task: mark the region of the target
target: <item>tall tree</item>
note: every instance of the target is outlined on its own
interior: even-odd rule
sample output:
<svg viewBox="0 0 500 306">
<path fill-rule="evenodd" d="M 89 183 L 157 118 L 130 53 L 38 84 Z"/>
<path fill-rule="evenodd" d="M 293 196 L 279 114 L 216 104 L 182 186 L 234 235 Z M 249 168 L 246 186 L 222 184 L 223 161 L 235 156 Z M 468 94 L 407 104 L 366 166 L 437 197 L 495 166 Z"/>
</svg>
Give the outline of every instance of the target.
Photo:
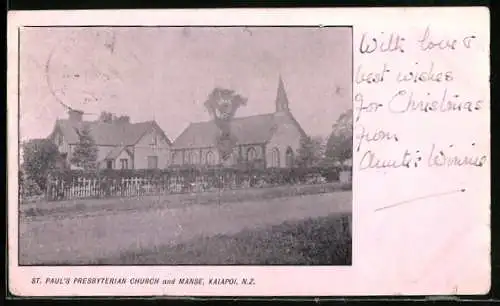
<svg viewBox="0 0 500 306">
<path fill-rule="evenodd" d="M 307 167 L 316 166 L 320 164 L 323 159 L 325 150 L 324 139 L 320 136 L 311 137 L 307 136 L 302 138 L 301 139 L 300 146 L 297 151 L 297 156 L 295 160 L 295 164 L 299 167 Z"/>
<path fill-rule="evenodd" d="M 41 190 L 45 190 L 47 181 L 47 176 L 48 172 L 56 167 L 56 163 L 60 154 L 56 145 L 51 141 L 47 139 L 33 139 L 23 143 L 23 161 L 22 168 L 25 173 L 27 179 L 23 182 L 31 181 L 35 182 Z"/>
<path fill-rule="evenodd" d="M 97 164 L 97 159 L 98 149 L 93 138 L 91 134 L 90 125 L 86 124 L 78 131 L 79 142 L 76 146 L 73 152 L 71 159 L 71 163 L 86 170 L 91 170 L 96 168 Z"/>
<path fill-rule="evenodd" d="M 343 163 L 348 160 L 352 158 L 353 150 L 353 116 L 352 109 L 350 109 L 345 112 L 341 114 L 333 126 L 332 132 L 327 142 L 325 155 L 327 160 L 331 163 L 337 164 L 338 163 Z"/>
<path fill-rule="evenodd" d="M 232 153 L 237 140 L 230 130 L 230 123 L 239 108 L 247 104 L 247 99 L 238 94 L 236 94 L 234 90 L 219 88 L 215 88 L 209 95 L 204 104 L 219 130 L 216 140 L 218 150 L 222 160 L 224 161 L 228 160 Z"/>
</svg>

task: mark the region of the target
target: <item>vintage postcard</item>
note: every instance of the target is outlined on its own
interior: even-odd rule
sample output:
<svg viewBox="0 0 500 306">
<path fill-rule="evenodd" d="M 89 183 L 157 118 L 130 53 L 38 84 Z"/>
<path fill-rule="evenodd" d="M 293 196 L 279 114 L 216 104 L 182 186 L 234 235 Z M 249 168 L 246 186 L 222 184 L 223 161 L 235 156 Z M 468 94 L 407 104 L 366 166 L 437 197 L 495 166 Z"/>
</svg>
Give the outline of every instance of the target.
<svg viewBox="0 0 500 306">
<path fill-rule="evenodd" d="M 445 295 L 486 294 L 490 287 L 490 261 L 489 10 L 481 7 L 456 8 L 310 9 L 244 9 L 9 12 L 8 21 L 8 231 L 9 291 L 16 296 L 302 296 Z"/>
</svg>

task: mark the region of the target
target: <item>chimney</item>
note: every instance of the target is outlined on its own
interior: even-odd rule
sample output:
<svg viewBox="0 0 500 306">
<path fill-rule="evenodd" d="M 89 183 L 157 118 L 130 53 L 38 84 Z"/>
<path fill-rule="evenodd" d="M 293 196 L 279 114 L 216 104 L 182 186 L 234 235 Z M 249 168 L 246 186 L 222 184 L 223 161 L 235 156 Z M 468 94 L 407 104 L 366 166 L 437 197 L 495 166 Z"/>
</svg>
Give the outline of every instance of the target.
<svg viewBox="0 0 500 306">
<path fill-rule="evenodd" d="M 125 124 L 130 123 L 130 117 L 128 116 L 121 116 L 117 118 L 116 121 L 118 123 L 123 123 Z"/>
<path fill-rule="evenodd" d="M 79 110 L 74 110 L 72 109 L 68 111 L 69 120 L 73 122 L 80 122 L 83 120 L 83 116 L 84 112 Z"/>
</svg>

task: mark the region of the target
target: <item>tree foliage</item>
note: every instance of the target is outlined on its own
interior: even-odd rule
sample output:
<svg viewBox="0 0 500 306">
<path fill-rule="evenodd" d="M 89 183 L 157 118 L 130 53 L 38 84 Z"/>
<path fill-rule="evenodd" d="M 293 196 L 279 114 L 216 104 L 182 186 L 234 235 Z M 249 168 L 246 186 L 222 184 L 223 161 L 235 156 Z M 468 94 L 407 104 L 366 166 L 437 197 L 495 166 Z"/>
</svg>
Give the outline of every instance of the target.
<svg viewBox="0 0 500 306">
<path fill-rule="evenodd" d="M 91 170 L 96 169 L 97 163 L 97 159 L 98 149 L 92 136 L 91 131 L 89 125 L 85 124 L 78 132 L 79 139 L 79 143 L 76 145 L 71 158 L 71 162 L 72 164 L 85 170 Z"/>
<path fill-rule="evenodd" d="M 51 141 L 47 139 L 33 139 L 23 144 L 23 163 L 22 167 L 24 171 L 25 179 L 23 182 L 30 183 L 31 188 L 37 189 L 32 186 L 34 181 L 41 190 L 45 190 L 47 181 L 47 175 L 49 171 L 55 169 L 58 158 L 60 154 L 56 145 Z"/>
<path fill-rule="evenodd" d="M 324 157 L 325 147 L 324 143 L 324 139 L 320 136 L 311 137 L 310 135 L 305 137 L 301 138 L 300 146 L 297 151 L 295 162 L 296 166 L 301 167 L 309 167 L 318 166 L 322 161 Z"/>
<path fill-rule="evenodd" d="M 239 108 L 247 104 L 247 99 L 232 90 L 220 88 L 215 88 L 209 95 L 204 104 L 206 108 L 219 130 L 216 140 L 218 150 L 222 160 L 227 160 L 230 156 L 237 141 L 237 140 L 231 132 L 230 127 L 230 123 Z"/>
<path fill-rule="evenodd" d="M 329 162 L 336 163 L 343 163 L 348 160 L 352 158 L 353 144 L 353 114 L 351 108 L 345 112 L 341 114 L 332 128 L 333 128 L 332 132 L 328 139 L 326 146 L 326 150 L 325 154 L 326 158 Z"/>
</svg>

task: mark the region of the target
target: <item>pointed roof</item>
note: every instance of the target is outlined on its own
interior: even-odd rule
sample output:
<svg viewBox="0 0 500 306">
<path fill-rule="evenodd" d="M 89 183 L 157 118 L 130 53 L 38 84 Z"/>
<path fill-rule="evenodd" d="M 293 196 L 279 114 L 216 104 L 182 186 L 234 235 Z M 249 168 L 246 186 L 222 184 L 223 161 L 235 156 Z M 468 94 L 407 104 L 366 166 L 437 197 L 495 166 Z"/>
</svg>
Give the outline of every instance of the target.
<svg viewBox="0 0 500 306">
<path fill-rule="evenodd" d="M 269 114 L 263 114 L 245 117 L 237 117 L 232 120 L 230 126 L 232 136 L 234 137 L 237 145 L 264 144 L 271 140 L 278 126 L 284 124 L 289 123 L 297 127 L 302 136 L 306 134 L 290 112 L 283 115 L 273 113 Z M 220 132 L 216 124 L 212 121 L 191 123 L 175 140 L 172 145 L 174 149 L 197 148 L 211 148 L 216 147 L 216 139 Z"/>
<path fill-rule="evenodd" d="M 289 109 L 288 105 L 289 103 L 284 84 L 284 83 L 282 78 L 280 74 L 279 79 L 276 100 L 276 111 L 288 110 Z"/>
<path fill-rule="evenodd" d="M 149 131 L 156 129 L 166 138 L 167 143 L 171 144 L 169 139 L 155 121 L 150 121 L 135 123 L 124 123 L 118 122 L 108 123 L 97 121 L 88 121 L 76 122 L 65 119 L 60 119 L 56 121 L 56 126 L 53 133 L 49 137 L 53 135 L 56 130 L 59 130 L 69 144 L 75 144 L 79 142 L 78 132 L 83 126 L 85 124 L 89 125 L 91 134 L 97 145 L 126 146 L 134 145 Z"/>
<path fill-rule="evenodd" d="M 275 125 L 274 116 L 273 114 L 263 114 L 254 116 L 234 118 L 230 125 L 231 132 L 238 145 L 266 143 L 272 136 Z M 173 143 L 173 148 L 197 148 L 212 147 L 216 146 L 216 139 L 220 132 L 214 121 L 207 121 L 201 122 L 192 123 L 177 137 Z"/>
<path fill-rule="evenodd" d="M 127 146 L 117 146 L 112 149 L 104 159 L 116 159 L 124 150 L 130 156 L 132 156 L 131 152 L 128 149 L 127 151 Z"/>
</svg>

